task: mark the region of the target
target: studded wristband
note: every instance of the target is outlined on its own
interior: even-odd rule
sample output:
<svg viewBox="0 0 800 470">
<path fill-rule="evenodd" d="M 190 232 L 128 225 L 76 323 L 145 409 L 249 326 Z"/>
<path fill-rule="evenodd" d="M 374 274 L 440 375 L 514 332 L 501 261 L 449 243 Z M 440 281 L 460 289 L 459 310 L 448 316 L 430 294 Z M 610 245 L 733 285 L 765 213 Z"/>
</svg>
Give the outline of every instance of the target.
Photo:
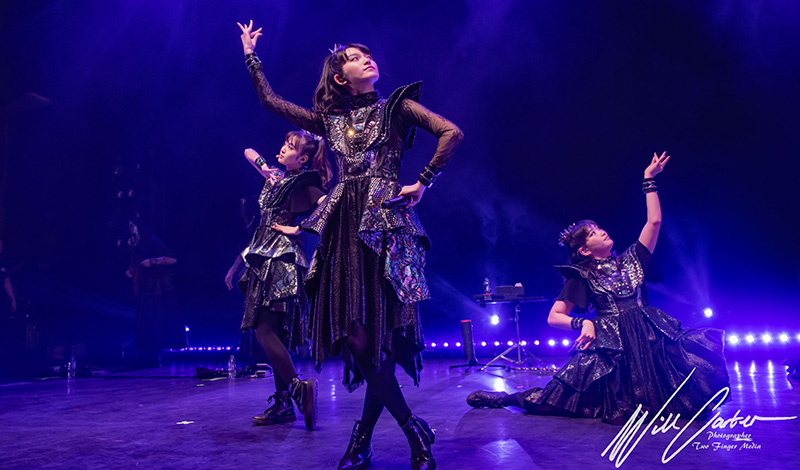
<svg viewBox="0 0 800 470">
<path fill-rule="evenodd" d="M 247 68 L 251 71 L 258 70 L 262 69 L 262 64 L 257 55 L 253 52 L 245 55 Z"/>
<path fill-rule="evenodd" d="M 428 187 L 432 186 L 435 181 L 441 174 L 441 171 L 430 165 L 425 166 L 419 176 L 418 181 L 425 186 Z"/>
</svg>

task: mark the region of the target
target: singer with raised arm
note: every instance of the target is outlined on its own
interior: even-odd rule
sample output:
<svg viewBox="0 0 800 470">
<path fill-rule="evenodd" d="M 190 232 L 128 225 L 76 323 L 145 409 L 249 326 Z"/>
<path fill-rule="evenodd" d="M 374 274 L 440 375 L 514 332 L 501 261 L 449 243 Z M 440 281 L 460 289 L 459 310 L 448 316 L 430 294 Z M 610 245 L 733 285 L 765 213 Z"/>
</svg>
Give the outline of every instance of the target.
<svg viewBox="0 0 800 470">
<path fill-rule="evenodd" d="M 341 356 L 347 365 L 343 381 L 351 392 L 363 382 L 368 383 L 361 418 L 356 422 L 349 445 L 339 464 L 339 469 L 363 469 L 369 465 L 372 453 L 371 440 L 373 429 L 385 406 L 405 434 L 411 448 L 411 464 L 413 469 L 434 469 L 436 465 L 431 449 L 435 436 L 429 424 L 410 411 L 394 373 L 397 363 L 418 383 L 421 366 L 420 354 L 424 346 L 417 304 L 430 296 L 423 271 L 429 240 L 413 207 L 439 176 L 464 134 L 455 124 L 419 105 L 420 83 L 403 86 L 384 98 L 374 87 L 380 73 L 369 49 L 361 44 L 336 45 L 324 59 L 320 80 L 313 97 L 313 110 L 294 105 L 274 93 L 262 71 L 262 65 L 254 51 L 262 30 L 253 30 L 252 21 L 246 25 L 239 24 L 246 62 L 262 106 L 293 124 L 325 138 L 336 158 L 340 181 L 312 215 L 301 224 L 304 229 L 320 235 L 320 242 L 311 263 L 306 283 L 312 305 L 311 315 L 312 351 L 318 364 L 328 357 Z M 434 155 L 413 184 L 401 187 L 398 181 L 403 152 L 411 146 L 417 126 L 439 139 Z M 381 209 L 381 203 L 396 196 L 409 196 L 408 204 Z"/>
<path fill-rule="evenodd" d="M 569 249 L 569 264 L 557 267 L 567 281 L 548 316 L 548 324 L 557 328 L 579 332 L 568 361 L 545 387 L 512 394 L 478 390 L 467 397 L 470 406 L 493 408 L 516 406 L 530 413 L 595 418 L 614 424 L 623 424 L 639 405 L 652 414 L 668 403 L 663 414 L 674 413 L 690 419 L 716 392 L 730 385 L 723 350 L 723 332 L 715 328 L 686 329 L 679 321 L 649 304 L 645 281 L 660 282 L 661 275 L 651 256 L 655 248 L 662 220 L 660 203 L 655 178 L 671 158 L 665 154 L 655 155 L 645 170 L 642 189 L 646 198 L 647 220 L 636 242 L 619 255 L 613 251 L 614 241 L 592 220 L 583 220 L 569 226 L 560 236 L 560 243 Z M 582 313 L 591 308 L 598 314 L 593 320 L 569 315 L 577 306 Z M 671 401 L 671 395 L 691 373 L 690 380 Z"/>
</svg>

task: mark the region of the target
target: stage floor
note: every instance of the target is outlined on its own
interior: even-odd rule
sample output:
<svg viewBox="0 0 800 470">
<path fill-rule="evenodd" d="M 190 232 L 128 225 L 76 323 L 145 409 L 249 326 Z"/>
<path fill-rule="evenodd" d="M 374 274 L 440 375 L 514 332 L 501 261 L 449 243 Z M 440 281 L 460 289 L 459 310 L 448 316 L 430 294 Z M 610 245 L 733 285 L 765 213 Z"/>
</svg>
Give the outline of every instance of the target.
<svg viewBox="0 0 800 470">
<path fill-rule="evenodd" d="M 273 390 L 272 377 L 204 380 L 193 378 L 195 364 L 182 364 L 101 377 L 7 382 L 0 387 L 0 469 L 72 468 L 225 469 L 334 469 L 347 445 L 354 419 L 359 416 L 365 387 L 349 394 L 341 384 L 342 363 L 330 360 L 319 375 L 314 373 L 309 362 L 299 363 L 301 373 L 320 380 L 318 430 L 306 432 L 301 417 L 295 423 L 258 427 L 251 425 L 250 418 L 266 409 L 266 398 Z M 465 396 L 477 389 L 517 391 L 545 384 L 550 378 L 527 372 L 474 372 L 447 368 L 460 360 L 427 360 L 419 389 L 398 369 L 398 375 L 411 409 L 437 429 L 434 453 L 440 469 L 505 469 L 614 468 L 614 462 L 602 454 L 622 428 L 595 420 L 532 416 L 515 409 L 473 409 L 466 405 Z M 671 448 L 670 454 L 687 441 L 688 445 L 664 466 L 661 455 L 679 431 L 645 432 L 620 468 L 655 468 L 800 468 L 800 418 L 791 420 L 765 421 L 714 430 L 716 436 L 710 436 L 711 425 L 694 438 L 690 437 L 706 423 L 692 423 Z M 787 379 L 781 361 L 730 361 L 731 399 L 719 409 L 722 419 L 737 416 L 786 417 L 800 415 L 800 382 Z M 409 469 L 409 450 L 403 434 L 386 411 L 378 424 L 373 441 L 373 469 Z"/>
</svg>

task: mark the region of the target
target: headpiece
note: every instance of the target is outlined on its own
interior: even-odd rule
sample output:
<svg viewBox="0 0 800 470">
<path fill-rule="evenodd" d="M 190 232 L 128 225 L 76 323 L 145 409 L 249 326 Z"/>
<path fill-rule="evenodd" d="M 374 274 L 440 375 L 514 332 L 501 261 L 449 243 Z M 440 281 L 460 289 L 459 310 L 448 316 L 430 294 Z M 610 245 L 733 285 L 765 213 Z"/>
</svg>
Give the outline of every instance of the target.
<svg viewBox="0 0 800 470">
<path fill-rule="evenodd" d="M 330 54 L 334 57 L 337 52 L 337 51 L 345 47 L 341 44 L 335 43 L 332 49 L 329 49 Z"/>
<path fill-rule="evenodd" d="M 559 234 L 559 246 L 569 247 L 572 240 L 572 232 L 577 224 L 573 223 L 568 226 L 568 227 Z"/>
<path fill-rule="evenodd" d="M 300 132 L 303 136 L 310 138 L 320 143 L 323 139 L 323 137 L 303 129 L 301 129 Z"/>
</svg>

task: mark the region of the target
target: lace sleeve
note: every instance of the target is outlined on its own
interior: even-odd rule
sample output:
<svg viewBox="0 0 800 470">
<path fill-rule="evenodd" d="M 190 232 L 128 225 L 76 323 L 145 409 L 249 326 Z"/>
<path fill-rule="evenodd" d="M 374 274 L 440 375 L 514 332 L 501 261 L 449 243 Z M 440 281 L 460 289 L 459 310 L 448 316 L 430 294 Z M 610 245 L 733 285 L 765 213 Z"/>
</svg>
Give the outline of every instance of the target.
<svg viewBox="0 0 800 470">
<path fill-rule="evenodd" d="M 420 104 L 410 99 L 403 99 L 400 104 L 399 116 L 408 126 L 417 126 L 427 131 L 433 135 L 438 139 L 438 144 L 435 152 L 429 164 L 440 171 L 444 168 L 452 157 L 456 147 L 463 139 L 464 135 L 460 128 L 453 123 L 442 116 L 435 113 L 429 110 Z"/>
<path fill-rule="evenodd" d="M 275 94 L 261 69 L 251 71 L 251 76 L 255 90 L 263 107 L 281 117 L 300 128 L 321 136 L 325 136 L 325 130 L 321 115 L 308 109 L 294 104 Z"/>
</svg>

